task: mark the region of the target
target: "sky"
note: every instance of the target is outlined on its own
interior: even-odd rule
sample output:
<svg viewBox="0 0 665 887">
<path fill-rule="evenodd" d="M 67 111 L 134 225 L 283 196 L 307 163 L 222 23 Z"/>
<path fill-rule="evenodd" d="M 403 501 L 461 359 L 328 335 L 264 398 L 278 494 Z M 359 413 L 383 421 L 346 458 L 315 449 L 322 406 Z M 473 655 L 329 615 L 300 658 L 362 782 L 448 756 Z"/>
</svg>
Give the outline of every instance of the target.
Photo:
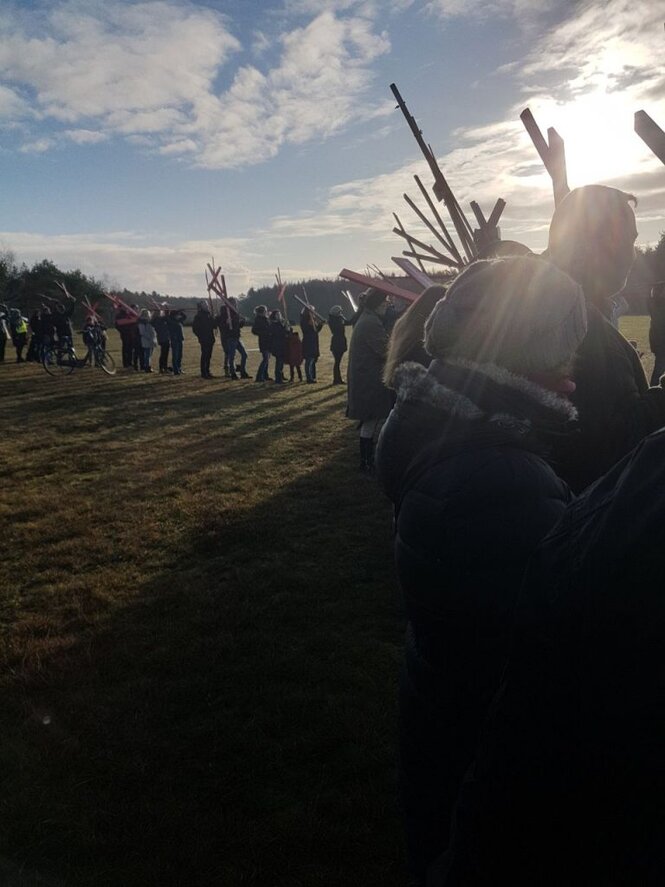
<svg viewBox="0 0 665 887">
<path fill-rule="evenodd" d="M 46 0 L 39 2 L 4 0 L 0 6 L 0 178 L 2 185 L 0 247 L 29 265 L 46 257 L 65 270 L 76 268 L 103 281 L 109 289 L 130 288 L 186 297 L 205 294 L 205 262 L 221 264 L 231 294 L 272 282 L 278 266 L 285 281 L 336 275 L 343 266 L 361 271 L 370 263 L 389 271 L 404 245 L 392 232 L 394 211 L 412 233 L 431 243 L 402 196 L 419 198 L 414 173 L 430 186 L 432 177 L 388 86 L 395 81 L 466 213 L 474 198 L 488 214 L 498 196 L 508 201 L 501 223 L 502 235 L 543 250 L 553 206 L 550 182 L 518 116 L 528 105 L 543 131 L 552 125 L 565 140 L 570 187 L 601 181 L 636 194 L 640 244 L 654 243 L 665 228 L 665 168 L 633 132 L 633 112 L 644 108 L 665 130 L 665 0 L 265 0 L 145 0 Z"/>
</svg>

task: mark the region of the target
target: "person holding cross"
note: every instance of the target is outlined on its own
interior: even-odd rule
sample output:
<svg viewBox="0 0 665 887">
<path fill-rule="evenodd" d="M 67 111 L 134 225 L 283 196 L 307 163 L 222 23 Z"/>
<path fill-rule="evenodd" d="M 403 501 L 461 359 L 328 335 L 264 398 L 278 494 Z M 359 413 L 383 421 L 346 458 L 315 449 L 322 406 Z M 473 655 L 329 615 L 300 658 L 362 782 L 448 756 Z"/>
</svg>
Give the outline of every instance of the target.
<svg viewBox="0 0 665 887">
<path fill-rule="evenodd" d="M 305 373 L 307 383 L 314 383 L 317 381 L 316 374 L 316 364 L 317 360 L 320 355 L 319 342 L 319 333 L 323 325 L 323 323 L 315 317 L 314 310 L 308 307 L 303 307 L 300 314 L 300 324 L 302 332 L 302 353 L 305 365 Z"/>
<path fill-rule="evenodd" d="M 210 312 L 209 306 L 206 302 L 202 301 L 198 305 L 198 309 L 192 324 L 192 330 L 194 334 L 198 339 L 201 351 L 200 366 L 200 371 L 202 379 L 211 379 L 213 377 L 210 371 L 210 364 L 215 341 L 215 321 Z"/>
<path fill-rule="evenodd" d="M 230 379 L 236 380 L 239 378 L 246 379 L 250 377 L 246 370 L 247 358 L 247 353 L 241 341 L 241 329 L 245 324 L 245 320 L 240 316 L 236 297 L 228 297 L 221 306 L 218 321 L 223 345 L 228 362 Z M 236 371 L 236 354 L 240 354 L 240 377 Z"/>
</svg>

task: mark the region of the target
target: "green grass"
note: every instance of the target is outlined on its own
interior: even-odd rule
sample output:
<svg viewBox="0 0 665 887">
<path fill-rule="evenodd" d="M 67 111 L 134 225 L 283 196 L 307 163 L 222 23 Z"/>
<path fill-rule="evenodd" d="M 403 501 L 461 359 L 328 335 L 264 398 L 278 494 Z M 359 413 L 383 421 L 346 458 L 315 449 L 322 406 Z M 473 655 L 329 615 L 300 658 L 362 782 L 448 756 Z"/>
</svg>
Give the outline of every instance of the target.
<svg viewBox="0 0 665 887">
<path fill-rule="evenodd" d="M 395 690 L 402 641 L 392 563 L 389 506 L 372 482 L 357 474 L 355 429 L 344 417 L 345 390 L 331 386 L 331 359 L 323 341 L 319 384 L 283 387 L 197 378 L 197 345 L 187 341 L 184 378 L 121 373 L 112 379 L 89 367 L 64 379 L 50 379 L 39 365 L 0 365 L 4 433 L 0 442 L 0 519 L 4 528 L 0 607 L 0 855 L 74 885 L 271 885 L 397 885 L 405 883 L 395 781 Z M 219 375 L 220 350 L 216 345 L 214 372 Z M 111 349 L 118 359 L 118 342 L 112 332 Z"/>
</svg>

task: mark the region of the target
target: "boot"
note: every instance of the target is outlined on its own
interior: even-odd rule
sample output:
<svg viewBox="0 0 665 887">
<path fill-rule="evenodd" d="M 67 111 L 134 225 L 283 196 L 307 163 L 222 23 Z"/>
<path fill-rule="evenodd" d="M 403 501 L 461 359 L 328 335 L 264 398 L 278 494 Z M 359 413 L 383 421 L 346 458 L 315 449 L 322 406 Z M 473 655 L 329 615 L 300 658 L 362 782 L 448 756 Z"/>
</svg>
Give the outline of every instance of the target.
<svg viewBox="0 0 665 887">
<path fill-rule="evenodd" d="M 359 439 L 360 443 L 360 470 L 364 473 L 369 474 L 373 474 L 374 466 L 373 451 L 374 447 L 372 438 L 361 438 Z"/>
<path fill-rule="evenodd" d="M 248 379 L 250 378 L 250 374 L 248 374 L 245 370 L 241 370 L 240 375 L 241 378 L 244 379 Z"/>
</svg>

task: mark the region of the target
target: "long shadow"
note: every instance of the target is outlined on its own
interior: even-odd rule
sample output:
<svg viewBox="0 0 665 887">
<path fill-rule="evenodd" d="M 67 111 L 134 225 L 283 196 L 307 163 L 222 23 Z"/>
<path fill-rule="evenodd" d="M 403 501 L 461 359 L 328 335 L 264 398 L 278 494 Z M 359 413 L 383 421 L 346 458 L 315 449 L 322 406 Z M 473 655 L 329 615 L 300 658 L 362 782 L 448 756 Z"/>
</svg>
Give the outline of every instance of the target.
<svg viewBox="0 0 665 887">
<path fill-rule="evenodd" d="M 324 465 L 282 486 L 275 495 L 244 512 L 213 512 L 185 530 L 158 570 L 136 588 L 132 601 L 67 648 L 42 662 L 5 698 L 7 724 L 12 724 L 14 758 L 5 762 L 3 848 L 13 858 L 61 875 L 67 885 L 193 887 L 212 885 L 349 885 L 392 887 L 403 884 L 401 842 L 395 802 L 394 699 L 402 628 L 395 610 L 389 509 L 372 481 L 352 475 L 353 443 L 340 431 Z M 204 464 L 206 450 L 190 455 Z"/>
</svg>

